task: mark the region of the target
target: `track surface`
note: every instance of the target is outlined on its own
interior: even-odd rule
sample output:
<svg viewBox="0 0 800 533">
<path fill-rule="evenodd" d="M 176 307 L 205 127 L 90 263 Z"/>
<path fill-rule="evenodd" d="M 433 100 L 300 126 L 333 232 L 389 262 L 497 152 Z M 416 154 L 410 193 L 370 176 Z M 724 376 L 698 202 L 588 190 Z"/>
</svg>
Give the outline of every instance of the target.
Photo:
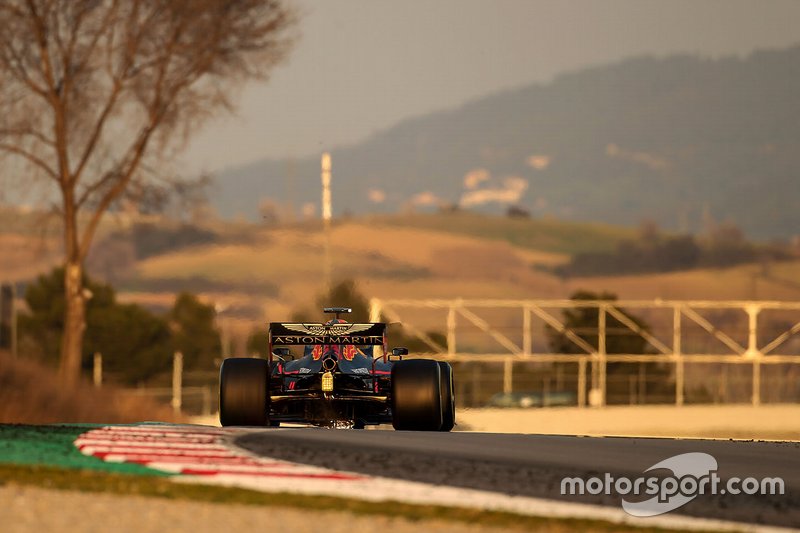
<svg viewBox="0 0 800 533">
<path fill-rule="evenodd" d="M 782 477 L 786 485 L 786 494 L 773 496 L 727 495 L 701 495 L 675 512 L 686 515 L 751 523 L 800 528 L 800 443 L 581 437 L 476 433 L 430 433 L 309 429 L 281 429 L 250 433 L 236 439 L 235 444 L 258 455 L 335 469 L 407 480 L 574 502 L 600 504 L 620 508 L 620 496 L 561 496 L 560 490 L 561 479 L 566 476 L 601 477 L 607 472 L 615 476 L 639 477 L 648 467 L 675 455 L 691 452 L 704 452 L 716 457 L 719 467 L 718 474 L 723 480 L 733 477 Z"/>
</svg>

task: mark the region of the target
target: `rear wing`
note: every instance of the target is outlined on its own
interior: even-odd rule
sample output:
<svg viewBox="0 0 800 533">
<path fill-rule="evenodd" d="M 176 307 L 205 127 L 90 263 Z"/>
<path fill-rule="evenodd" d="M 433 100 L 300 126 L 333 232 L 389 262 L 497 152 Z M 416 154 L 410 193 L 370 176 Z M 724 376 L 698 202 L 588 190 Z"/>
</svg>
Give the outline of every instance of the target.
<svg viewBox="0 0 800 533">
<path fill-rule="evenodd" d="M 343 323 L 327 325 L 320 323 L 278 323 L 274 322 L 269 324 L 269 356 L 271 361 L 273 346 L 333 345 L 363 345 L 382 346 L 385 355 L 387 348 L 387 342 L 386 335 L 387 323 L 365 323 L 357 324 Z"/>
</svg>

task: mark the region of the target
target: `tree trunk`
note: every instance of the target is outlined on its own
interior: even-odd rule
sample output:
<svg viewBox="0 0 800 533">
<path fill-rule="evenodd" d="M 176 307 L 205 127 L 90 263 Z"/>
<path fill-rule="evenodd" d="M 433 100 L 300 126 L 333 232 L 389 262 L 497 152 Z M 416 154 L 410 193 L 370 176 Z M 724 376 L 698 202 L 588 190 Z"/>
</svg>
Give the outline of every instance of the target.
<svg viewBox="0 0 800 533">
<path fill-rule="evenodd" d="M 80 261 L 69 261 L 65 268 L 65 304 L 64 327 L 61 345 L 61 352 L 59 374 L 62 385 L 67 388 L 73 388 L 79 383 L 82 358 L 82 344 L 85 327 L 85 299 L 83 291 L 82 265 Z"/>
<path fill-rule="evenodd" d="M 61 386 L 68 389 L 75 388 L 79 383 L 81 371 L 83 340 L 84 332 L 86 327 L 85 318 L 85 299 L 83 281 L 83 257 L 81 253 L 78 231 L 77 211 L 75 207 L 74 189 L 69 185 L 62 188 L 64 212 L 64 243 L 66 259 L 64 271 L 64 295 L 65 299 L 63 328 L 59 367 L 59 375 Z M 66 174 L 62 179 L 62 183 L 69 183 L 69 178 Z M 68 169 L 68 164 L 64 163 L 62 171 Z"/>
</svg>

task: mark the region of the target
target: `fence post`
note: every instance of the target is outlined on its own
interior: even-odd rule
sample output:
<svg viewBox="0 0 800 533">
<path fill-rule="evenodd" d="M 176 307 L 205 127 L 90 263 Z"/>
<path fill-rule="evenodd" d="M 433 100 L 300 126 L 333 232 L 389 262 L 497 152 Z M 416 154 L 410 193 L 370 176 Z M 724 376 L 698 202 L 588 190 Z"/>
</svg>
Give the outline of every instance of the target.
<svg viewBox="0 0 800 533">
<path fill-rule="evenodd" d="M 503 388 L 503 392 L 507 394 L 513 392 L 513 361 L 511 356 L 507 356 L 504 361 Z"/>
<path fill-rule="evenodd" d="M 759 406 L 761 402 L 761 364 L 760 359 L 757 357 L 753 359 L 753 374 L 752 381 L 753 385 L 752 396 L 752 406 Z"/>
<path fill-rule="evenodd" d="M 684 363 L 682 353 L 682 314 L 680 305 L 677 303 L 673 309 L 673 354 L 676 360 L 675 363 L 675 402 L 676 406 L 682 406 L 684 403 Z"/>
<path fill-rule="evenodd" d="M 762 354 L 758 349 L 757 341 L 758 323 L 758 318 L 760 310 L 760 306 L 752 304 L 747 306 L 746 311 L 748 315 L 748 347 L 745 353 L 746 356 L 753 358 L 752 379 L 752 406 L 758 406 L 761 402 L 761 361 Z"/>
<path fill-rule="evenodd" d="M 180 415 L 182 404 L 182 383 L 183 361 L 183 354 L 179 351 L 174 352 L 173 365 L 172 392 L 172 399 L 171 404 L 175 414 Z"/>
<path fill-rule="evenodd" d="M 447 344 L 448 356 L 454 356 L 457 350 L 456 337 L 456 304 L 452 302 L 449 306 L 447 318 Z"/>
<path fill-rule="evenodd" d="M 526 356 L 530 356 L 532 352 L 532 343 L 531 320 L 531 311 L 530 306 L 526 305 L 523 308 L 523 354 Z"/>
<path fill-rule="evenodd" d="M 211 397 L 212 395 L 211 386 L 207 386 L 202 389 L 202 398 L 203 408 L 202 406 L 204 416 L 211 416 Z"/>
<path fill-rule="evenodd" d="M 472 369 L 472 401 L 471 406 L 474 407 L 478 405 L 481 390 L 480 375 L 479 367 L 475 364 L 473 364 Z"/>
<path fill-rule="evenodd" d="M 720 387 L 721 403 L 727 403 L 728 395 L 728 374 L 729 364 L 723 362 L 720 383 Z"/>
<path fill-rule="evenodd" d="M 587 360 L 586 357 L 580 357 L 578 363 L 578 388 L 577 395 L 578 407 L 582 408 L 586 406 L 586 364 Z"/>
<path fill-rule="evenodd" d="M 748 315 L 748 347 L 745 355 L 752 357 L 756 357 L 760 355 L 757 344 L 758 316 L 760 312 L 760 306 L 752 304 L 747 306 L 746 311 Z"/>
<path fill-rule="evenodd" d="M 93 358 L 93 383 L 95 387 L 101 387 L 103 379 L 102 358 L 102 354 L 99 352 L 95 352 Z"/>
<path fill-rule="evenodd" d="M 607 392 L 606 375 L 607 371 L 606 352 L 606 343 L 607 337 L 606 320 L 607 316 L 606 309 L 606 304 L 601 304 L 599 308 L 598 318 L 599 322 L 598 333 L 599 376 L 599 396 L 597 406 L 602 407 L 606 405 L 607 401 Z"/>
<path fill-rule="evenodd" d="M 639 362 L 638 365 L 637 404 L 643 404 L 647 403 L 646 400 L 646 368 L 645 363 Z"/>
</svg>

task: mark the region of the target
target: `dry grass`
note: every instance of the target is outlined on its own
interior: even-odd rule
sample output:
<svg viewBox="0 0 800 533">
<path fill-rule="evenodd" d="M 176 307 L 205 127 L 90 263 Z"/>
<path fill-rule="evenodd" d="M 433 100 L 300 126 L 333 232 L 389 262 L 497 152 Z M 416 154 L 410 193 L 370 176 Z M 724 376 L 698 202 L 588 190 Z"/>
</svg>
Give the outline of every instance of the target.
<svg viewBox="0 0 800 533">
<path fill-rule="evenodd" d="M 725 269 L 704 269 L 658 274 L 580 278 L 571 279 L 568 285 L 571 291 L 578 288 L 594 288 L 608 290 L 617 294 L 622 298 L 635 299 L 641 298 L 731 300 L 800 300 L 800 260 L 774 264 L 766 274 L 760 265 L 749 264 Z"/>
<path fill-rule="evenodd" d="M 536 269 L 531 265 L 555 265 L 567 259 L 565 255 L 516 247 L 506 242 L 442 232 L 431 229 L 373 227 L 363 222 L 355 221 L 336 225 L 332 232 L 335 278 L 357 278 L 362 291 L 369 296 L 422 298 L 435 297 L 518 297 L 522 294 L 538 297 L 557 297 L 563 294 L 562 281 Z M 144 279 L 162 279 L 199 276 L 211 279 L 252 285 L 254 290 L 262 283 L 275 283 L 281 291 L 274 299 L 243 293 L 227 293 L 223 299 L 240 303 L 244 300 L 263 310 L 267 318 L 282 319 L 298 307 L 313 300 L 322 289 L 323 241 L 319 230 L 295 229 L 263 230 L 247 244 L 199 247 L 148 259 L 139 264 L 138 273 Z M 159 299 L 156 294 L 126 295 L 127 300 L 148 304 Z"/>
<path fill-rule="evenodd" d="M 29 424 L 77 422 L 120 423 L 146 421 L 177 421 L 170 408 L 147 399 L 132 396 L 112 387 L 97 389 L 85 384 L 73 391 L 66 391 L 60 387 L 55 373 L 49 368 L 30 360 L 15 359 L 5 352 L 0 352 L 0 423 L 25 423 Z"/>
<path fill-rule="evenodd" d="M 331 237 L 335 269 L 354 277 L 381 278 L 417 278 L 436 274 L 450 275 L 453 264 L 473 262 L 480 257 L 480 268 L 473 269 L 483 275 L 488 271 L 529 271 L 532 264 L 549 265 L 559 264 L 567 259 L 565 255 L 531 250 L 515 247 L 505 242 L 444 233 L 434 230 L 376 227 L 355 222 L 338 225 L 333 229 Z M 220 281 L 253 282 L 302 277 L 312 279 L 320 276 L 324 243 L 320 232 L 300 229 L 264 230 L 252 243 L 198 247 L 149 259 L 139 264 L 139 274 L 144 278 L 173 278 L 201 276 Z"/>
<path fill-rule="evenodd" d="M 800 262 L 774 264 L 766 273 L 760 265 L 747 265 L 726 269 L 701 269 L 671 273 L 562 279 L 548 273 L 545 269 L 568 259 L 564 253 L 538 251 L 529 247 L 540 238 L 526 240 L 524 229 L 540 231 L 541 227 L 522 221 L 501 221 L 493 226 L 490 219 L 466 216 L 453 218 L 441 217 L 401 220 L 396 217 L 360 218 L 337 223 L 331 232 L 335 278 L 356 278 L 362 292 L 370 297 L 423 299 L 436 298 L 566 298 L 579 289 L 614 292 L 622 299 L 761 299 L 800 300 L 800 283 L 794 282 L 800 274 Z M 298 307 L 308 306 L 322 290 L 323 254 L 324 244 L 321 229 L 311 225 L 253 230 L 250 239 L 222 246 L 200 247 L 152 258 L 139 264 L 139 275 L 147 280 L 197 276 L 236 283 L 236 289 L 223 294 L 206 294 L 220 304 L 245 305 L 256 311 L 250 319 L 256 321 L 285 319 Z M 258 293 L 258 288 L 265 283 L 277 285 L 279 293 L 270 299 Z M 620 236 L 605 228 L 595 228 L 598 238 L 608 243 Z M 571 227 L 554 227 L 558 232 L 553 238 L 567 239 L 578 229 Z M 145 303 L 158 299 L 158 294 L 129 295 L 129 300 Z M 457 231 L 452 225 L 459 220 L 467 225 Z M 492 227 L 481 228 L 480 222 Z"/>
</svg>

